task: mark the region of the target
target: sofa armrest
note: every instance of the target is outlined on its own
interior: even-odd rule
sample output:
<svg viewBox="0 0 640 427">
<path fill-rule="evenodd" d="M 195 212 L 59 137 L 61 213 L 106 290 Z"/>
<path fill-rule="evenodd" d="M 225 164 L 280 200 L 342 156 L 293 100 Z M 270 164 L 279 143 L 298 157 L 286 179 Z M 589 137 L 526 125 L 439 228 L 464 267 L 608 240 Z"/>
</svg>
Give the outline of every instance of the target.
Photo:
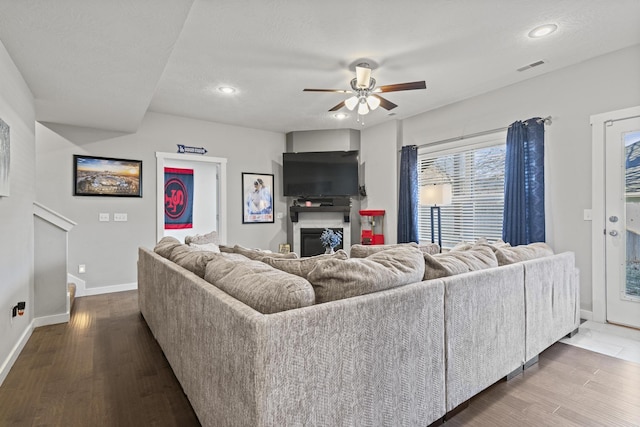
<svg viewBox="0 0 640 427">
<path fill-rule="evenodd" d="M 464 402 L 521 366 L 524 355 L 524 286 L 523 269 L 521 265 L 513 264 L 444 278 L 445 288 L 445 332 L 447 377 L 447 411 L 451 411 Z"/>
<path fill-rule="evenodd" d="M 571 251 L 556 255 L 523 262 L 525 277 L 526 344 L 525 361 L 530 360 L 561 338 L 579 327 L 580 318 L 579 295 L 579 274 L 575 266 L 575 256 Z"/>
</svg>

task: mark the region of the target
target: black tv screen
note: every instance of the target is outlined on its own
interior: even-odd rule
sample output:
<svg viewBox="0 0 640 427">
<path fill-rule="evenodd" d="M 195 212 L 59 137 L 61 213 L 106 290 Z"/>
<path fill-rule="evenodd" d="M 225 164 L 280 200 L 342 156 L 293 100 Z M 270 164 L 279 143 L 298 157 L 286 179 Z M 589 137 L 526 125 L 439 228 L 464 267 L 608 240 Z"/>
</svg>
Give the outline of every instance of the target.
<svg viewBox="0 0 640 427">
<path fill-rule="evenodd" d="M 358 195 L 358 173 L 359 169 L 358 150 L 350 151 L 305 152 L 289 153 L 283 153 L 283 188 L 284 196 L 299 197 L 342 197 Z"/>
</svg>

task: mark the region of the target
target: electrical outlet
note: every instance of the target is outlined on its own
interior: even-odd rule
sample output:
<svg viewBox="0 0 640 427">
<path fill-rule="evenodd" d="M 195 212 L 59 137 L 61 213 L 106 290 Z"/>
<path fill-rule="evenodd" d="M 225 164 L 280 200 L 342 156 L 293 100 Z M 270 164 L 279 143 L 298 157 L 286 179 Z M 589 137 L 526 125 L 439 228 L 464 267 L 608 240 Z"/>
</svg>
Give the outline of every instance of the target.
<svg viewBox="0 0 640 427">
<path fill-rule="evenodd" d="M 80 264 L 78 267 L 78 272 L 81 273 L 86 273 L 86 266 L 84 264 Z"/>
<path fill-rule="evenodd" d="M 114 213 L 113 217 L 114 219 L 114 221 L 120 222 L 124 222 L 128 221 L 128 217 L 127 213 Z"/>
</svg>

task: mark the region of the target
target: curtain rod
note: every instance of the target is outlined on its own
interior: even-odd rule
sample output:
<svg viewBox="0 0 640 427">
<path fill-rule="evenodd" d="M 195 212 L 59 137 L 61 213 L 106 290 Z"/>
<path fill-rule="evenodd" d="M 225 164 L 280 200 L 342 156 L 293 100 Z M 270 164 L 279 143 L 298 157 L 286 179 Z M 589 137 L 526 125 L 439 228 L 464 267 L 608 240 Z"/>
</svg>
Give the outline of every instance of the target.
<svg viewBox="0 0 640 427">
<path fill-rule="evenodd" d="M 444 140 L 436 141 L 420 145 L 415 148 L 417 149 L 424 148 L 424 147 L 443 144 L 446 143 L 453 142 L 470 138 L 482 136 L 500 132 L 507 130 L 512 126 L 509 126 L 495 129 L 473 133 L 473 134 L 464 135 L 457 137 L 449 138 Z M 552 125 L 552 119 L 551 115 L 546 117 L 537 119 L 537 124 L 542 122 L 546 125 Z"/>
</svg>

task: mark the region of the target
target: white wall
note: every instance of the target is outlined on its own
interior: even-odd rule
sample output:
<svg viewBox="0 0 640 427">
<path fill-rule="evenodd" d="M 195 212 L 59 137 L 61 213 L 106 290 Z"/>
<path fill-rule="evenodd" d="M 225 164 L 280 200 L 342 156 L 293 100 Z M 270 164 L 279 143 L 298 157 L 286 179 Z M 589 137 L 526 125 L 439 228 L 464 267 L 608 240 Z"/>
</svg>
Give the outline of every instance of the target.
<svg viewBox="0 0 640 427">
<path fill-rule="evenodd" d="M 581 276 L 581 308 L 589 312 L 592 308 L 591 251 L 591 223 L 583 220 L 583 210 L 591 207 L 591 140 L 590 115 L 640 105 L 640 45 L 631 47 L 517 84 L 403 120 L 403 145 L 415 144 L 419 145 L 439 140 L 507 126 L 512 122 L 538 116 L 553 116 L 553 124 L 546 127 L 546 180 L 547 240 L 556 252 L 574 251 Z M 362 145 L 366 148 L 378 135 L 374 128 L 363 133 Z M 378 197 L 376 188 L 366 182 L 370 200 Z M 384 167 L 393 170 L 395 159 L 387 159 Z M 386 157 L 379 155 L 382 162 Z"/>
<path fill-rule="evenodd" d="M 5 49 L 0 41 L 0 118 L 10 126 L 10 197 L 0 197 L 0 235 L 2 239 L 0 250 L 0 382 L 2 383 L 21 347 L 26 341 L 31 331 L 30 324 L 33 318 L 34 234 L 33 204 L 35 197 L 35 133 L 34 129 L 35 117 L 33 96 Z M 14 318 L 11 323 L 10 310 L 19 301 L 26 301 L 26 311 L 24 316 Z"/>
<path fill-rule="evenodd" d="M 398 160 L 401 141 L 399 137 L 399 129 L 402 123 L 394 120 L 361 131 L 361 159 L 365 176 L 364 181 L 368 197 L 362 198 L 362 209 L 385 209 L 384 226 L 385 243 L 392 244 L 397 243 L 398 185 L 399 179 Z"/>
<path fill-rule="evenodd" d="M 37 171 L 37 191 L 38 201 L 76 222 L 69 236 L 69 272 L 84 280 L 88 289 L 131 284 L 135 286 L 137 251 L 138 246 L 153 247 L 156 241 L 156 152 L 177 152 L 177 144 L 207 148 L 209 156 L 227 158 L 227 243 L 278 250 L 278 244 L 286 241 L 286 217 L 271 224 L 242 224 L 241 172 L 274 173 L 276 183 L 281 182 L 282 153 L 285 148 L 285 134 L 276 133 L 148 112 L 137 133 L 94 141 L 93 135 L 87 130 L 84 136 L 88 143 L 73 142 L 41 125 L 37 125 L 36 134 L 38 158 Z M 72 154 L 86 154 L 100 156 L 143 160 L 143 198 L 77 197 L 72 196 Z M 275 213 L 284 212 L 286 207 L 279 189 L 274 195 Z M 113 222 L 114 212 L 128 214 L 128 222 Z M 111 213 L 111 222 L 98 222 L 99 212 Z M 86 274 L 78 274 L 78 264 L 86 264 Z"/>
</svg>

